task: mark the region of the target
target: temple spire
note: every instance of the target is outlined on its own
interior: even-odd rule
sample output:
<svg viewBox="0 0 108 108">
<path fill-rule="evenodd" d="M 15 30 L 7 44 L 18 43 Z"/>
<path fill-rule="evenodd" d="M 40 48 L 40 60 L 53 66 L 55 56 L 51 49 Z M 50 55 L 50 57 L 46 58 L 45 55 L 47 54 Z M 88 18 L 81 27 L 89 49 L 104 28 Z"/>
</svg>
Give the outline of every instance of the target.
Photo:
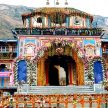
<svg viewBox="0 0 108 108">
<path fill-rule="evenodd" d="M 68 5 L 68 1 L 66 0 L 65 1 L 65 5 Z"/>
<path fill-rule="evenodd" d="M 46 5 L 49 5 L 49 3 L 50 5 L 49 0 L 47 0 L 46 3 Z"/>
</svg>

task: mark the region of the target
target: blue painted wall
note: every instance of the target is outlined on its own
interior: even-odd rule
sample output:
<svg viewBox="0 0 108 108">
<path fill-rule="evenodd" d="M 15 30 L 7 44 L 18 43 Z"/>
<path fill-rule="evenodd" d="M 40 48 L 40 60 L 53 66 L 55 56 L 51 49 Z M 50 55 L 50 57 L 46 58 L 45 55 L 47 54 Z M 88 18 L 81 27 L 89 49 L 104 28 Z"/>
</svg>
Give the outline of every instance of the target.
<svg viewBox="0 0 108 108">
<path fill-rule="evenodd" d="M 17 78 L 18 76 L 18 81 L 25 81 L 26 83 L 27 79 L 27 64 L 25 60 L 22 60 L 18 62 L 18 73 L 17 71 L 18 75 Z"/>
<path fill-rule="evenodd" d="M 94 69 L 94 75 L 95 83 L 99 83 L 99 82 L 103 81 L 103 74 L 102 69 L 102 65 L 100 61 L 96 61 L 95 63 L 94 61 L 94 67 L 93 65 Z"/>
</svg>

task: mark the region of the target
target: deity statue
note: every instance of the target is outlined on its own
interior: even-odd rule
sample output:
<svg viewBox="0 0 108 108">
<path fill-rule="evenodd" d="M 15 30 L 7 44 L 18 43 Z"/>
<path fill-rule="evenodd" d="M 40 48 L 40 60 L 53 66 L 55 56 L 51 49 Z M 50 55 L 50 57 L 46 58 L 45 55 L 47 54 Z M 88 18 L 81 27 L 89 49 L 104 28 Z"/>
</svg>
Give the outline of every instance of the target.
<svg viewBox="0 0 108 108">
<path fill-rule="evenodd" d="M 64 69 L 64 68 L 59 65 L 54 65 L 55 68 L 58 69 L 59 82 L 59 85 L 64 86 L 66 85 L 66 73 Z"/>
</svg>

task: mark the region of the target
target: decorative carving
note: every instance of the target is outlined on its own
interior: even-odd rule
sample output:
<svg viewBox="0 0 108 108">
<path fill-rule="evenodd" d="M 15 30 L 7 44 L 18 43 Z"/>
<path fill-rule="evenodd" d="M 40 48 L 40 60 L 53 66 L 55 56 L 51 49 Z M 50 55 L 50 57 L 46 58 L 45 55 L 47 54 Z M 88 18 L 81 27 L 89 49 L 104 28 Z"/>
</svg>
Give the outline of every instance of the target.
<svg viewBox="0 0 108 108">
<path fill-rule="evenodd" d="M 56 48 L 56 54 L 58 55 L 62 55 L 64 51 L 64 49 L 60 47 L 58 48 Z"/>
</svg>

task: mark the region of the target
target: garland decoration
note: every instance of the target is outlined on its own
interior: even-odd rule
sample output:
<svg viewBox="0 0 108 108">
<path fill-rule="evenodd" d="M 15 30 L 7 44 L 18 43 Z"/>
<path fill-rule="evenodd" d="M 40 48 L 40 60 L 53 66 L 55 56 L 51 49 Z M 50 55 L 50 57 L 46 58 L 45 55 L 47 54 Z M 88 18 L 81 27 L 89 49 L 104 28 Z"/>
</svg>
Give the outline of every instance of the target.
<svg viewBox="0 0 108 108">
<path fill-rule="evenodd" d="M 37 61 L 42 57 L 44 56 L 45 51 L 51 50 L 49 49 L 53 47 L 51 46 L 55 46 L 59 47 L 59 44 L 61 48 L 66 46 L 70 46 L 69 47 L 74 49 L 77 53 L 79 58 L 82 58 L 84 55 L 84 51 L 78 44 L 77 46 L 77 42 L 74 40 L 65 40 L 62 38 L 57 38 L 59 39 L 49 40 L 50 41 L 44 44 L 44 45 L 39 48 L 38 48 L 36 57 L 35 58 L 36 62 Z"/>
<path fill-rule="evenodd" d="M 102 65 L 103 79 L 104 81 L 106 78 L 105 74 L 106 70 L 106 66 L 103 58 L 101 57 L 94 57 L 89 63 L 89 68 L 88 75 L 88 79 L 89 81 L 93 81 L 94 83 L 94 67 L 93 66 L 95 62 L 100 61 Z"/>
<path fill-rule="evenodd" d="M 28 83 L 31 85 L 37 85 L 37 63 L 34 62 L 36 61 L 30 61 L 29 68 L 30 66 L 30 79 Z"/>
<path fill-rule="evenodd" d="M 14 84 L 17 85 L 19 84 L 18 77 L 18 64 L 21 60 L 25 60 L 27 64 L 27 82 L 26 83 L 30 85 L 30 84 L 35 85 L 36 85 L 36 66 L 34 62 L 35 61 L 30 61 L 30 60 L 24 57 L 17 57 L 19 58 L 15 59 L 14 64 L 14 69 L 13 67 L 14 75 Z"/>
</svg>

